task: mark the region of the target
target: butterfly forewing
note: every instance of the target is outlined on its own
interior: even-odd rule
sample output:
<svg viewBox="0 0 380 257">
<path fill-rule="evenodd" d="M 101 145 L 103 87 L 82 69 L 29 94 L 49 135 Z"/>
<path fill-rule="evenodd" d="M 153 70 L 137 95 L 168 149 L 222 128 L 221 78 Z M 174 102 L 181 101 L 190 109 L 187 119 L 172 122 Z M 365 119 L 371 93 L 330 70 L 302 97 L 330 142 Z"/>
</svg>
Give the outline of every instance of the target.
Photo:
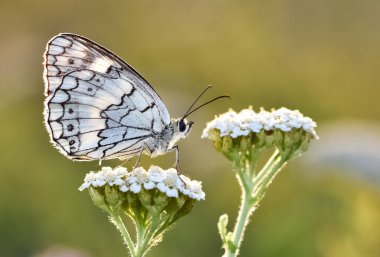
<svg viewBox="0 0 380 257">
<path fill-rule="evenodd" d="M 83 37 L 71 34 L 60 34 L 49 41 L 45 54 L 45 68 L 44 72 L 46 101 L 45 102 L 45 123 L 53 143 L 62 153 L 72 159 L 84 160 L 120 158 L 129 158 L 142 150 L 152 139 L 153 134 L 161 132 L 170 122 L 170 116 L 164 104 L 158 95 L 145 79 L 141 76 L 130 66 L 114 54 L 95 43 Z"/>
</svg>

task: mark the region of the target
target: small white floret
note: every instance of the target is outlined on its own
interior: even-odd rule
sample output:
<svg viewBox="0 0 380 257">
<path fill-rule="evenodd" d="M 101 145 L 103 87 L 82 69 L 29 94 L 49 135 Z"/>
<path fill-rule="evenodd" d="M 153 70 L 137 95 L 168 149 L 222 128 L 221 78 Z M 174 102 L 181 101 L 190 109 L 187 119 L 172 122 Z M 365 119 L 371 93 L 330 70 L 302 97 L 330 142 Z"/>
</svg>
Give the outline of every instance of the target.
<svg viewBox="0 0 380 257">
<path fill-rule="evenodd" d="M 162 182 L 165 178 L 164 170 L 161 168 L 157 166 L 151 166 L 148 171 L 149 175 L 149 180 L 155 182 L 155 183 Z"/>
<path fill-rule="evenodd" d="M 130 191 L 132 191 L 134 193 L 139 193 L 141 190 L 142 189 L 141 184 L 135 183 L 133 183 L 130 187 Z"/>
<path fill-rule="evenodd" d="M 169 197 L 173 197 L 177 198 L 179 196 L 178 191 L 176 188 L 171 188 L 173 189 L 170 189 L 166 191 L 166 195 Z"/>
<path fill-rule="evenodd" d="M 156 185 L 153 181 L 149 181 L 145 183 L 144 182 L 144 187 L 146 190 L 150 190 L 156 187 Z"/>
<path fill-rule="evenodd" d="M 129 191 L 129 187 L 125 184 L 124 184 L 120 186 L 119 189 L 121 192 L 125 192 Z"/>
</svg>

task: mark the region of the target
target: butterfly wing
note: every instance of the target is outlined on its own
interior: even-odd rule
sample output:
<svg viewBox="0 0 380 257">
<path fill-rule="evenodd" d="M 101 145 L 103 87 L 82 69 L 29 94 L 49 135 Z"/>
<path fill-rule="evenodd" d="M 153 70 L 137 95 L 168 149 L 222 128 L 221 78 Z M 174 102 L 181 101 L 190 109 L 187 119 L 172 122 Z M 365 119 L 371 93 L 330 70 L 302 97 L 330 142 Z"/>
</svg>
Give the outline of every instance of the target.
<svg viewBox="0 0 380 257">
<path fill-rule="evenodd" d="M 45 92 L 46 97 L 44 113 L 46 126 L 55 147 L 62 153 L 71 159 L 80 160 L 109 159 L 116 158 L 128 158 L 139 152 L 147 146 L 155 144 L 153 135 L 162 131 L 170 122 L 170 116 L 160 97 L 143 77 L 130 66 L 114 54 L 101 46 L 83 37 L 72 34 L 60 34 L 49 40 L 44 57 L 44 70 Z"/>
</svg>

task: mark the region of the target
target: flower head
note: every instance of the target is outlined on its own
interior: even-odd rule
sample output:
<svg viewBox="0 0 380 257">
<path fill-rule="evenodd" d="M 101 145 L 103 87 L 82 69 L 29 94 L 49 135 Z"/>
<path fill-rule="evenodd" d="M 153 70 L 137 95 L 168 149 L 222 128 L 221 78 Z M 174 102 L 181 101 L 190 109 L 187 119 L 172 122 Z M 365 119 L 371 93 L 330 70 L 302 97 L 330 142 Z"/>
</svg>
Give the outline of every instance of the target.
<svg viewBox="0 0 380 257">
<path fill-rule="evenodd" d="M 318 137 L 314 129 L 316 127 L 316 123 L 308 117 L 304 117 L 297 109 L 293 111 L 283 107 L 279 109 L 269 112 L 263 109 L 258 112 L 254 112 L 251 107 L 237 113 L 231 109 L 227 112 L 220 115 L 210 122 L 207 125 L 202 134 L 202 138 L 211 138 L 210 132 L 215 129 L 219 131 L 221 137 L 229 135 L 233 138 L 236 138 L 240 136 L 246 136 L 250 133 L 258 133 L 261 131 L 273 131 L 277 129 L 287 133 L 293 129 L 301 129 L 310 134 L 315 138 L 319 138 Z"/>
<path fill-rule="evenodd" d="M 137 167 L 130 172 L 124 167 L 118 167 L 114 169 L 110 167 L 104 167 L 98 172 L 91 172 L 86 175 L 84 182 L 79 189 L 81 191 L 87 188 L 90 189 L 90 194 L 95 204 L 106 210 L 110 210 L 120 208 L 134 208 L 137 206 L 144 207 L 150 211 L 158 209 L 151 205 L 153 201 L 158 206 L 160 211 L 167 205 L 169 206 L 169 199 L 174 198 L 192 202 L 193 201 L 204 200 L 206 194 L 202 191 L 201 182 L 191 180 L 183 175 L 179 176 L 177 170 L 172 169 L 165 170 L 157 166 L 152 166 L 147 170 L 141 167 Z M 176 206 L 180 207 L 185 203 L 181 203 Z M 140 200 L 141 204 L 136 203 Z"/>
<path fill-rule="evenodd" d="M 86 175 L 84 182 L 79 188 L 80 191 L 88 189 L 94 204 L 109 213 L 112 221 L 121 230 L 124 237 L 127 242 L 131 242 L 129 234 L 125 231 L 120 214 L 125 214 L 132 219 L 136 227 L 136 233 L 143 233 L 138 235 L 136 244 L 140 247 L 134 247 L 132 242 L 128 245 L 129 249 L 139 249 L 139 251 L 146 251 L 153 245 L 159 241 L 165 231 L 176 221 L 190 212 L 196 202 L 205 199 L 205 194 L 202 190 L 201 183 L 190 179 L 183 175 L 178 176 L 178 171 L 172 168 L 165 170 L 157 166 L 152 166 L 147 170 L 141 167 L 134 168 L 130 173 L 126 168 L 122 167 L 113 168 L 109 167 L 104 167 L 98 172 L 91 172 Z"/>
<path fill-rule="evenodd" d="M 220 151 L 230 159 L 236 159 L 243 154 L 250 154 L 251 150 L 259 151 L 269 147 L 275 146 L 283 155 L 290 159 L 295 157 L 306 150 L 311 139 L 319 139 L 315 131 L 316 123 L 310 118 L 305 116 L 297 110 L 290 110 L 283 107 L 277 110 L 267 111 L 262 109 L 258 112 L 253 111 L 251 107 L 237 113 L 231 109 L 227 112 L 220 115 L 208 123 L 202 134 L 202 138 L 207 138 L 212 140 L 217 150 Z"/>
<path fill-rule="evenodd" d="M 130 191 L 136 194 L 140 193 L 143 188 L 146 190 L 152 190 L 156 189 L 170 197 L 178 197 L 179 193 L 186 195 L 193 199 L 199 200 L 204 199 L 204 193 L 201 188 L 201 184 L 199 181 L 191 180 L 187 177 L 183 175 L 179 176 L 177 170 L 172 168 L 165 170 L 157 166 L 151 166 L 147 171 L 141 167 L 136 168 L 129 173 L 125 167 L 118 167 L 114 169 L 110 167 L 103 167 L 100 171 L 96 173 L 92 171 L 87 174 L 82 185 L 79 188 L 80 192 L 89 187 L 99 188 L 107 186 L 116 186 L 120 192 L 125 192 Z M 187 190 L 192 189 L 191 193 Z"/>
</svg>

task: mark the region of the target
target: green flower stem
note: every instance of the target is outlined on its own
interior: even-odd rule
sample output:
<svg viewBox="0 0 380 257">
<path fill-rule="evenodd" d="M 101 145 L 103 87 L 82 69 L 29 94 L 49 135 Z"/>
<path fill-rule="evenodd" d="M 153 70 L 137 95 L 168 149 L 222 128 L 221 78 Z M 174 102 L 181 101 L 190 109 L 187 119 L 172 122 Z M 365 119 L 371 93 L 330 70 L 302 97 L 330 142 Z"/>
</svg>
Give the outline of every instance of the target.
<svg viewBox="0 0 380 257">
<path fill-rule="evenodd" d="M 169 219 L 167 219 L 158 226 L 156 232 L 155 230 L 154 236 L 156 236 L 160 234 L 171 225 L 173 224 L 175 220 L 173 221 Z"/>
<path fill-rule="evenodd" d="M 134 244 L 132 240 L 130 235 L 127 230 L 119 213 L 120 212 L 110 212 L 111 218 L 114 223 L 118 229 L 120 231 L 129 250 L 131 257 L 136 257 L 135 249 Z"/>
<path fill-rule="evenodd" d="M 250 193 L 253 188 L 250 188 L 250 190 L 243 192 L 242 202 L 234 230 L 233 235 L 233 248 L 229 247 L 226 248 L 226 253 L 224 256 L 228 257 L 232 257 L 237 256 L 238 252 L 238 250 L 243 239 L 244 232 L 247 224 L 248 224 L 250 215 L 252 214 L 255 209 L 254 206 Z"/>
<path fill-rule="evenodd" d="M 286 164 L 288 159 L 284 159 L 279 156 L 278 155 L 272 165 L 265 170 L 264 171 L 267 175 L 262 178 L 262 180 L 257 181 L 257 185 L 255 182 L 255 189 L 253 193 L 253 194 L 257 199 L 258 202 L 263 198 L 269 186 L 278 173 L 279 173 Z"/>
<path fill-rule="evenodd" d="M 252 151 L 249 157 L 249 164 L 248 162 L 249 168 L 249 175 L 252 177 L 256 176 L 255 175 L 256 164 L 257 160 L 262 152 L 262 149 L 259 148 Z M 274 156 L 273 154 L 272 158 Z"/>
<path fill-rule="evenodd" d="M 245 192 L 249 191 L 250 183 L 250 178 L 249 174 L 247 174 L 244 168 L 239 168 L 241 167 L 237 168 L 236 167 L 237 173 L 237 178 L 238 180 L 242 186 L 244 192 Z"/>
<path fill-rule="evenodd" d="M 144 213 L 141 213 L 138 211 L 133 212 L 135 213 L 136 219 L 134 219 L 134 220 L 136 227 L 136 237 L 137 247 L 137 251 L 138 253 L 138 249 L 141 248 L 141 245 L 144 240 L 144 236 L 145 228 L 147 224 L 146 215 L 145 217 Z"/>
<path fill-rule="evenodd" d="M 159 216 L 155 217 L 155 216 L 151 218 L 151 223 L 148 230 L 147 230 L 140 240 L 137 241 L 137 246 L 136 257 L 141 257 L 145 255 L 145 254 L 149 249 L 152 245 L 150 244 L 154 236 L 160 221 Z"/>
<path fill-rule="evenodd" d="M 242 189 L 242 202 L 234 229 L 231 246 L 226 243 L 224 247 L 226 251 L 224 257 L 237 257 L 239 250 L 249 218 L 256 209 L 259 203 L 264 196 L 268 187 L 274 178 L 285 165 L 288 159 L 289 158 L 282 158 L 278 151 L 276 151 L 256 176 L 252 178 L 251 174 L 253 169 L 252 165 L 256 165 L 256 163 L 251 161 L 249 162 L 242 162 L 241 167 L 236 167 L 238 179 L 243 186 Z"/>
<path fill-rule="evenodd" d="M 261 182 L 267 174 L 269 169 L 271 169 L 275 162 L 277 162 L 280 155 L 278 150 L 276 150 L 272 155 L 269 160 L 268 160 L 260 171 L 254 178 L 253 183 L 256 185 L 260 184 Z"/>
<path fill-rule="evenodd" d="M 136 246 L 134 243 L 131 238 L 131 237 L 126 228 L 121 217 L 118 212 L 111 212 L 111 218 L 114 223 L 118 229 L 121 233 L 125 241 L 130 252 L 131 257 L 143 257 L 152 245 L 152 241 L 157 234 L 157 232 L 160 227 L 160 218 L 159 216 L 151 218 L 149 226 L 145 225 L 141 223 L 134 224 L 136 225 Z"/>
<path fill-rule="evenodd" d="M 137 243 L 136 256 L 139 256 L 139 252 L 141 252 L 141 247 L 142 243 L 144 240 L 144 224 L 139 220 L 136 224 L 136 241 Z"/>
</svg>

